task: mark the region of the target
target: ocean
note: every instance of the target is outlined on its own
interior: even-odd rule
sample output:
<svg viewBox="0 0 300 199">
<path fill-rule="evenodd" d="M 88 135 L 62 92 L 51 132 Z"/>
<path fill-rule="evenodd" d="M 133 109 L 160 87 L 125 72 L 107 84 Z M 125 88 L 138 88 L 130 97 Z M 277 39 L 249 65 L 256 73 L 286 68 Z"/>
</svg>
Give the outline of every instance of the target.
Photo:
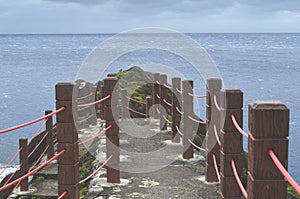
<svg viewBox="0 0 300 199">
<path fill-rule="evenodd" d="M 244 130 L 248 132 L 247 120 L 249 103 L 256 100 L 279 100 L 290 108 L 289 164 L 289 171 L 296 180 L 300 183 L 300 171 L 298 167 L 300 160 L 300 152 L 299 148 L 300 140 L 300 84 L 299 80 L 300 74 L 300 34 L 207 34 L 185 34 L 197 42 L 207 51 L 214 61 L 221 75 L 225 88 L 240 88 L 244 93 Z M 55 109 L 55 93 L 54 87 L 57 82 L 66 82 L 76 80 L 80 66 L 93 49 L 106 39 L 110 38 L 113 34 L 82 34 L 46 35 L 0 35 L 0 78 L 1 82 L 0 91 L 0 130 L 43 116 L 45 109 Z M 149 49 L 130 53 L 113 62 L 111 66 L 106 72 L 116 72 L 120 70 L 149 63 L 157 63 L 172 67 L 188 78 L 195 80 L 195 93 L 201 95 L 205 94 L 205 80 L 193 71 L 188 69 L 185 62 L 170 53 Z M 18 149 L 18 137 L 31 137 L 38 128 L 41 122 L 22 129 L 0 135 L 0 169 L 8 162 Z M 205 118 L 205 100 L 198 99 L 200 109 L 196 111 L 201 118 Z M 17 159 L 8 171 L 13 170 L 18 163 Z M 244 141 L 244 147 L 247 151 L 247 141 Z"/>
</svg>

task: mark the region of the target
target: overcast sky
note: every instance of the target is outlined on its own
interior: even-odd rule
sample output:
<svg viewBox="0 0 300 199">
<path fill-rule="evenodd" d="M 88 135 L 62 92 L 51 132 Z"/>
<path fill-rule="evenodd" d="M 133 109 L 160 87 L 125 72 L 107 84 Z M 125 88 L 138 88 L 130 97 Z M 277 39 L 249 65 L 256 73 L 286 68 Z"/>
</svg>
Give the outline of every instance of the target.
<svg viewBox="0 0 300 199">
<path fill-rule="evenodd" d="M 0 34 L 11 33 L 115 33 L 135 28 L 148 27 L 160 27 L 173 29 L 182 32 L 292 32 L 300 32 L 300 0 L 0 0 Z"/>
</svg>

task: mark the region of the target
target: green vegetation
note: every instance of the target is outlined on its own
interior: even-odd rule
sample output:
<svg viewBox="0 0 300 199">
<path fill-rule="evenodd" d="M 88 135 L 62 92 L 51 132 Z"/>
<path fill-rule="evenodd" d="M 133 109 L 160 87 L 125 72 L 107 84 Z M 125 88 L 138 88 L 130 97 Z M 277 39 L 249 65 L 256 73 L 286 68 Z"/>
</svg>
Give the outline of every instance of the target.
<svg viewBox="0 0 300 199">
<path fill-rule="evenodd" d="M 288 185 L 287 189 L 287 193 L 295 198 L 300 199 L 300 196 L 295 190 L 292 186 Z"/>
<path fill-rule="evenodd" d="M 35 180 L 39 182 L 43 182 L 45 179 L 45 177 L 43 176 L 37 176 L 36 175 Z"/>
</svg>

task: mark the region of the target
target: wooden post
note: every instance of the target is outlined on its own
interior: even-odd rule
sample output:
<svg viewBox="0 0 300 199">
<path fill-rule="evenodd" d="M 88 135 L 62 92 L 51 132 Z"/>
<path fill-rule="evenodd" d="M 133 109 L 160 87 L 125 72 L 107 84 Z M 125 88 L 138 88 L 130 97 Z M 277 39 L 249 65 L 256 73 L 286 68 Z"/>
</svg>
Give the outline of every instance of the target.
<svg viewBox="0 0 300 199">
<path fill-rule="evenodd" d="M 129 117 L 129 111 L 126 107 L 128 106 L 129 108 L 129 101 L 127 97 L 126 98 L 127 94 L 127 90 L 125 89 L 121 89 L 121 99 L 122 115 L 122 119 L 130 118 Z"/>
<path fill-rule="evenodd" d="M 159 104 L 161 105 L 160 116 L 160 129 L 163 130 L 167 130 L 167 121 L 164 119 L 167 118 L 167 106 L 164 101 L 165 100 L 167 100 L 167 87 L 166 89 L 165 85 L 167 82 L 167 75 L 163 74 L 161 74 L 159 80 L 160 83 L 159 88 L 159 96 L 160 94 Z"/>
<path fill-rule="evenodd" d="M 96 91 L 95 97 L 95 101 L 96 101 L 100 99 L 99 96 L 101 95 L 102 97 L 102 91 L 103 85 L 101 84 L 104 84 L 100 81 L 98 81 Z M 102 113 L 103 115 L 102 104 L 103 103 L 99 103 L 95 105 L 96 110 L 97 118 L 101 118 L 101 119 L 103 118 Z"/>
<path fill-rule="evenodd" d="M 207 128 L 206 145 L 206 167 L 205 178 L 207 182 L 217 182 L 219 181 L 215 171 L 215 169 L 213 161 L 213 155 L 214 153 L 217 161 L 218 166 L 219 165 L 220 159 L 220 146 L 218 145 L 216 137 L 214 131 L 214 125 L 216 125 L 217 134 L 220 135 L 220 111 L 217 107 L 214 101 L 214 96 L 216 96 L 216 99 L 219 106 L 220 102 L 220 92 L 222 85 L 222 80 L 218 78 L 211 78 L 207 79 L 207 88 L 206 111 Z"/>
<path fill-rule="evenodd" d="M 173 77 L 175 78 L 172 78 L 172 103 L 173 101 L 172 108 L 172 142 L 179 143 L 180 141 L 180 136 L 177 130 L 176 125 L 179 129 L 180 127 L 181 115 L 178 111 L 177 109 L 181 110 L 181 104 L 182 96 L 180 92 L 177 92 L 181 90 L 181 78 L 177 77 Z"/>
<path fill-rule="evenodd" d="M 54 156 L 54 152 L 53 137 L 53 117 L 51 116 L 47 118 L 46 125 L 46 132 L 48 132 L 48 134 L 46 138 L 46 142 L 47 146 L 49 146 L 47 150 L 47 158 L 49 159 Z M 45 110 L 45 115 L 51 114 L 52 112 L 52 110 Z"/>
<path fill-rule="evenodd" d="M 243 93 L 238 89 L 223 89 L 221 92 L 221 104 L 220 102 L 221 109 L 221 134 L 220 139 L 221 143 L 220 160 L 220 170 L 221 186 L 220 184 L 221 192 L 221 199 L 241 199 L 242 193 L 238 185 L 233 172 L 231 165 L 231 160 L 234 160 L 239 176 L 242 176 L 242 156 L 243 150 L 242 139 L 242 135 L 238 132 L 231 119 L 231 115 L 234 115 L 237 122 L 240 127 L 242 127 L 243 109 L 242 111 L 243 103 Z"/>
<path fill-rule="evenodd" d="M 107 182 L 116 183 L 120 183 L 120 162 L 119 139 L 119 127 L 117 121 L 115 121 L 114 116 L 115 115 L 116 117 L 117 112 L 117 108 L 118 100 L 114 95 L 118 97 L 116 89 L 114 90 L 116 84 L 118 80 L 118 78 L 114 77 L 108 77 L 104 79 L 104 90 L 105 96 L 110 95 L 112 96 L 108 101 L 105 106 L 105 113 L 106 127 L 107 127 L 111 125 L 113 126 L 106 132 L 106 140 L 107 158 L 109 158 L 112 154 L 112 159 L 108 162 L 107 167 Z"/>
<path fill-rule="evenodd" d="M 183 102 L 182 100 L 183 114 L 183 131 L 182 133 L 184 134 L 183 139 L 183 157 L 184 159 L 188 159 L 193 158 L 193 147 L 189 141 L 193 141 L 193 122 L 187 117 L 189 116 L 193 116 L 193 97 L 188 94 L 193 94 L 193 81 L 189 80 L 186 80 L 182 81 L 182 96 Z"/>
<path fill-rule="evenodd" d="M 159 98 L 156 96 L 159 95 L 159 84 L 156 82 L 160 82 L 159 81 L 160 74 L 158 73 L 154 73 L 153 76 L 154 80 L 153 85 L 153 93 L 152 91 L 153 95 L 152 97 L 153 99 L 153 105 L 156 105 L 153 107 L 158 107 L 159 102 Z M 153 108 L 153 115 L 154 119 L 158 119 L 160 118 L 159 114 L 156 110 L 156 108 Z"/>
<path fill-rule="evenodd" d="M 79 199 L 79 158 L 78 135 L 77 130 L 75 126 L 75 121 L 77 118 L 77 111 L 72 111 L 77 109 L 77 90 L 75 83 L 58 83 L 56 86 L 56 109 L 63 107 L 65 107 L 65 109 L 57 114 L 57 136 L 58 142 L 57 151 L 59 152 L 66 149 L 66 152 L 58 158 L 58 195 L 60 195 L 67 190 L 67 194 L 63 199 Z"/>
<path fill-rule="evenodd" d="M 257 101 L 249 104 L 249 129 L 251 133 L 249 137 L 248 148 L 249 155 L 248 164 L 248 199 L 281 199 L 287 197 L 287 184 L 283 176 L 279 171 L 268 154 L 269 150 L 272 150 L 286 169 L 288 166 L 288 141 L 287 137 L 289 136 L 289 110 L 285 105 L 278 101 Z"/>
<path fill-rule="evenodd" d="M 146 97 L 146 116 L 148 119 L 151 115 L 150 110 L 152 106 L 152 104 L 153 102 L 151 97 Z"/>
<path fill-rule="evenodd" d="M 28 147 L 27 142 L 28 144 L 27 138 L 20 138 L 19 141 L 19 148 L 21 149 L 19 157 L 20 161 L 20 176 L 22 176 L 28 173 L 29 169 L 28 168 L 28 157 L 27 159 L 28 153 Z M 28 179 L 29 178 L 26 178 L 20 182 L 20 190 L 23 191 L 28 191 L 29 186 Z"/>
</svg>

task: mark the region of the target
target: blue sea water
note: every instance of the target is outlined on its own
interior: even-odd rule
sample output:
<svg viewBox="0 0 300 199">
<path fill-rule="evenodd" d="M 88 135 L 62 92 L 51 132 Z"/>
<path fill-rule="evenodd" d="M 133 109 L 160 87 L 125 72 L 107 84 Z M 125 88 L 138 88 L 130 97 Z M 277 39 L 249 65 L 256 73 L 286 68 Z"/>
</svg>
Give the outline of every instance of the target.
<svg viewBox="0 0 300 199">
<path fill-rule="evenodd" d="M 289 167 L 289 171 L 300 184 L 300 172 L 298 167 L 300 160 L 300 107 L 300 84 L 299 80 L 300 74 L 300 34 L 187 34 L 205 48 L 217 65 L 226 88 L 240 88 L 244 93 L 244 129 L 248 129 L 247 125 L 248 103 L 257 100 L 280 100 L 290 108 Z M 58 82 L 74 81 L 82 62 L 97 45 L 112 35 L 108 34 L 70 35 L 0 35 L 0 78 L 1 82 L 0 89 L 0 129 L 4 129 L 30 120 L 39 117 L 44 114 L 44 109 L 54 109 L 54 86 Z M 148 50 L 129 54 L 114 62 L 112 66 L 107 72 L 115 72 L 120 69 L 152 62 L 174 67 L 190 79 L 195 80 L 195 94 L 205 94 L 205 80 L 187 67 L 185 62 L 170 54 Z M 7 163 L 18 149 L 18 137 L 32 137 L 40 123 L 15 131 L 0 135 L 0 168 Z M 205 118 L 204 101 L 199 100 L 200 107 L 199 114 L 201 118 Z M 247 149 L 247 141 L 244 141 L 244 148 Z"/>
</svg>

